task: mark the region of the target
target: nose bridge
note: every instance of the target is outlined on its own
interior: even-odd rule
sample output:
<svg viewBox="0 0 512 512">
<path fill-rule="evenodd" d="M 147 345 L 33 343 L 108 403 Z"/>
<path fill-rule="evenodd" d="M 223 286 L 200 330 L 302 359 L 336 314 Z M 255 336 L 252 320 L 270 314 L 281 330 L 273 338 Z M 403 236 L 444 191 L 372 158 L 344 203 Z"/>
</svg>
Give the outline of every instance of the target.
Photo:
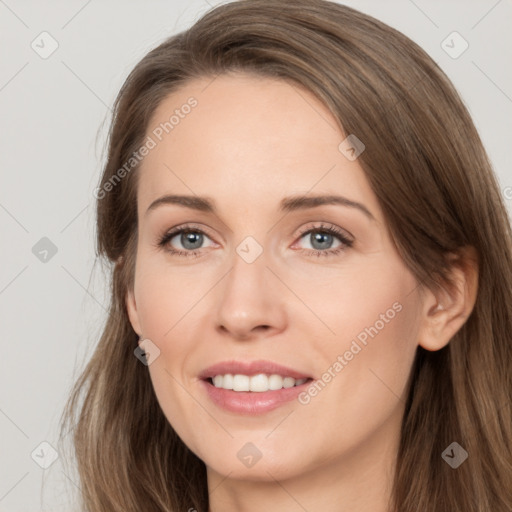
<svg viewBox="0 0 512 512">
<path fill-rule="evenodd" d="M 272 273 L 266 268 L 269 263 L 269 256 L 260 244 L 252 237 L 246 237 L 235 249 L 233 256 L 231 269 L 225 277 L 224 286 L 220 287 L 220 294 L 218 298 L 217 325 L 238 337 L 247 337 L 251 335 L 251 331 L 263 327 L 267 330 L 271 328 L 281 329 L 284 321 L 284 313 L 279 294 L 271 283 Z"/>
</svg>

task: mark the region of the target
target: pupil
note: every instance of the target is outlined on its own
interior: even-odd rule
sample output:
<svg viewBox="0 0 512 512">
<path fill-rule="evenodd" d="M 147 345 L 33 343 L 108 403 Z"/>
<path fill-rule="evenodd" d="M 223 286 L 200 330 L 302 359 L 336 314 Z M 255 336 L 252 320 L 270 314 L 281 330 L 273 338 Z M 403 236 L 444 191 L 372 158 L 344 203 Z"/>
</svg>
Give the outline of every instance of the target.
<svg viewBox="0 0 512 512">
<path fill-rule="evenodd" d="M 313 238 L 313 241 L 312 246 L 317 250 L 329 248 L 329 242 L 331 242 L 332 236 L 332 235 L 325 233 L 315 233 L 317 234 L 312 234 Z M 319 247 L 315 247 L 315 242 L 319 242 L 321 245 L 323 241 L 324 243 L 325 244 Z M 326 242 L 327 239 L 327 243 L 324 242 Z"/>
</svg>

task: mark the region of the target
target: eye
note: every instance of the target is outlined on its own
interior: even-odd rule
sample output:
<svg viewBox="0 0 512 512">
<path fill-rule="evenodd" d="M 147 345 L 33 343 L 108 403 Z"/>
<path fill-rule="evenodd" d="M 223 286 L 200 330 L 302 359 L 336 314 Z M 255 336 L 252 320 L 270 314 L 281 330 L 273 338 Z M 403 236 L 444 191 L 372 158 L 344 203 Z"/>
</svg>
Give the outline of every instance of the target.
<svg viewBox="0 0 512 512">
<path fill-rule="evenodd" d="M 321 224 L 320 226 L 312 227 L 301 232 L 300 240 L 305 239 L 310 242 L 312 248 L 303 249 L 308 255 L 323 256 L 330 256 L 338 254 L 353 246 L 354 240 L 348 237 L 349 236 L 335 226 Z M 159 240 L 157 245 L 173 255 L 187 257 L 196 257 L 200 256 L 205 240 L 213 241 L 203 230 L 190 225 L 184 225 L 176 228 L 164 234 Z M 332 249 L 332 243 L 337 240 L 339 244 Z M 210 247 L 214 245 L 213 242 Z"/>
<path fill-rule="evenodd" d="M 202 249 L 205 239 L 211 240 L 203 230 L 190 226 L 180 226 L 164 234 L 158 242 L 158 246 L 163 248 L 170 253 L 179 256 L 192 257 L 201 255 L 197 249 Z M 176 244 L 181 245 L 181 247 L 175 248 Z"/>
<path fill-rule="evenodd" d="M 301 232 L 300 240 L 305 239 L 309 242 L 312 247 L 311 249 L 306 248 L 305 250 L 311 255 L 322 256 L 329 256 L 336 255 L 353 246 L 354 240 L 349 238 L 345 233 L 335 226 L 321 224 L 320 226 L 311 228 Z M 332 244 L 337 239 L 339 243 L 336 247 L 332 248 Z"/>
</svg>

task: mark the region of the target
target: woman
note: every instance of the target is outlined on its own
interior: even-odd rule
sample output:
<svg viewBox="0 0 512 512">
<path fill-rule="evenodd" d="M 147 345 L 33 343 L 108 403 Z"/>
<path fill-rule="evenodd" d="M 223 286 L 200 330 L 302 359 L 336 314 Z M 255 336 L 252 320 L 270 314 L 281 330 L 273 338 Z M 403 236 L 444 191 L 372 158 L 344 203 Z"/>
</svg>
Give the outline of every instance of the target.
<svg viewBox="0 0 512 512">
<path fill-rule="evenodd" d="M 253 0 L 230 3 L 211 10 L 188 30 L 168 39 L 141 60 L 124 84 L 116 101 L 107 161 L 97 193 L 98 253 L 113 264 L 112 301 L 103 335 L 68 404 L 65 425 L 72 427 L 85 509 L 91 511 L 175 511 L 296 510 L 400 512 L 427 511 L 504 512 L 512 509 L 511 385 L 512 279 L 511 229 L 495 176 L 470 116 L 449 80 L 427 54 L 401 33 L 350 8 L 322 0 L 292 2 Z"/>
</svg>

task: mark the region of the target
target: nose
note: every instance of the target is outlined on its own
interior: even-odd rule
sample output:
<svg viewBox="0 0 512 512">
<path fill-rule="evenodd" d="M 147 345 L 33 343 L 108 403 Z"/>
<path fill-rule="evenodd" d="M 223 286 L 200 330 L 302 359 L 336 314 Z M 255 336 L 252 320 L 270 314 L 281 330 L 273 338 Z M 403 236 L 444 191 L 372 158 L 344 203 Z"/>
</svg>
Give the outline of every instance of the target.
<svg viewBox="0 0 512 512">
<path fill-rule="evenodd" d="M 268 267 L 264 252 L 255 261 L 248 263 L 235 252 L 233 260 L 233 266 L 223 280 L 222 285 L 217 287 L 217 294 L 216 298 L 217 310 L 216 326 L 218 331 L 225 336 L 229 335 L 234 339 L 241 341 L 255 339 L 265 336 L 270 336 L 282 331 L 286 325 L 286 314 L 282 284 Z"/>
</svg>

